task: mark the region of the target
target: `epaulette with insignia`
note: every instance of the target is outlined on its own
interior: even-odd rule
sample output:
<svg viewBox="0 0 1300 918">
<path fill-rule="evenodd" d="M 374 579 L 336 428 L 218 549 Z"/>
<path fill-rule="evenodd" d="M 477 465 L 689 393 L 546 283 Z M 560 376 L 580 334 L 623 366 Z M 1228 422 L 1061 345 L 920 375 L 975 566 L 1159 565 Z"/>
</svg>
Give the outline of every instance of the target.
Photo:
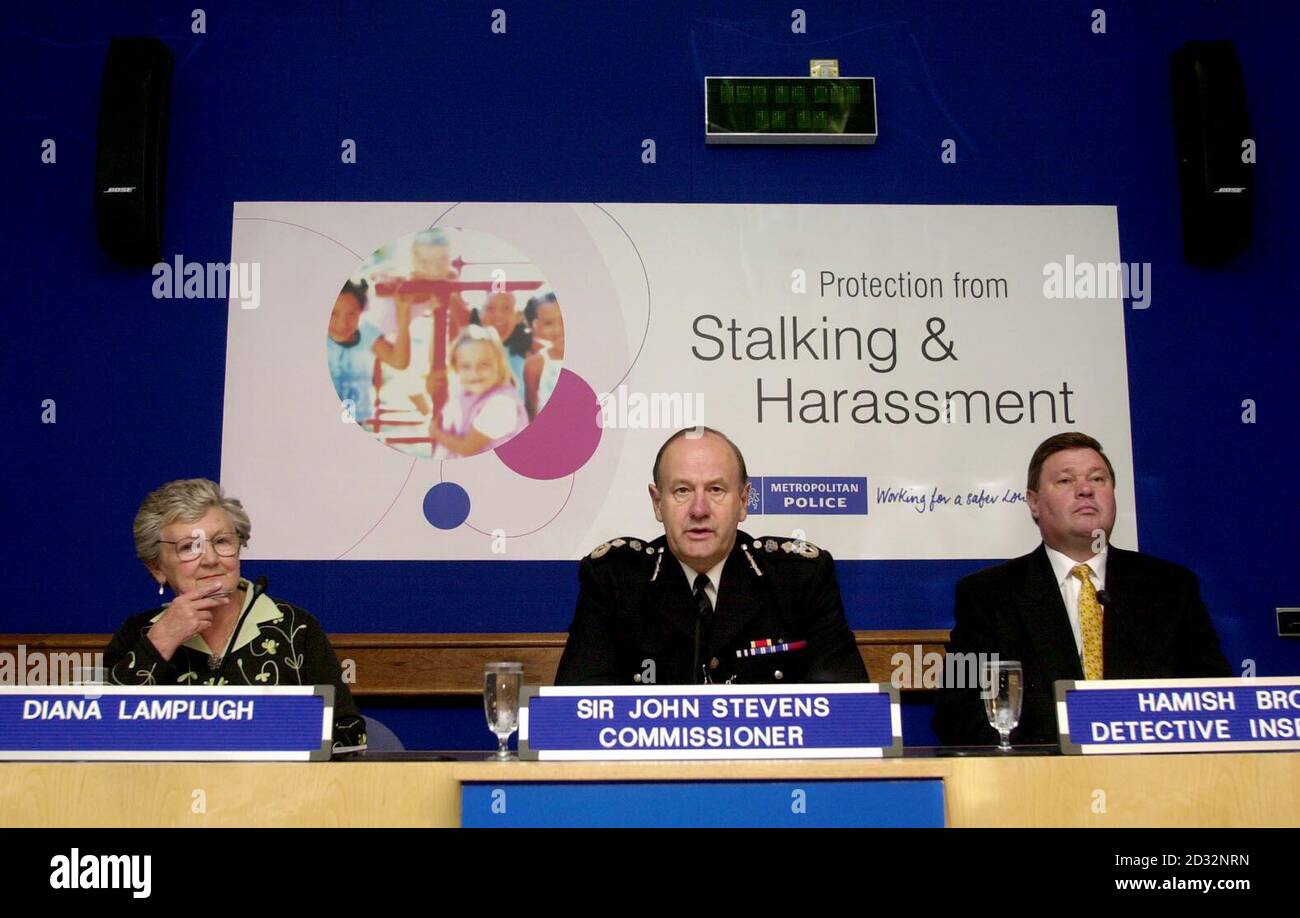
<svg viewBox="0 0 1300 918">
<path fill-rule="evenodd" d="M 821 554 L 821 550 L 814 544 L 805 540 L 792 540 L 779 537 L 768 536 L 758 538 L 753 541 L 751 546 L 754 551 L 763 551 L 769 554 L 793 554 L 809 559 L 816 559 Z"/>
<path fill-rule="evenodd" d="M 620 537 L 601 544 L 590 553 L 588 557 L 594 560 L 601 558 L 611 551 L 620 549 L 624 551 L 652 554 L 653 550 L 642 540 L 635 538 L 624 538 Z"/>
</svg>

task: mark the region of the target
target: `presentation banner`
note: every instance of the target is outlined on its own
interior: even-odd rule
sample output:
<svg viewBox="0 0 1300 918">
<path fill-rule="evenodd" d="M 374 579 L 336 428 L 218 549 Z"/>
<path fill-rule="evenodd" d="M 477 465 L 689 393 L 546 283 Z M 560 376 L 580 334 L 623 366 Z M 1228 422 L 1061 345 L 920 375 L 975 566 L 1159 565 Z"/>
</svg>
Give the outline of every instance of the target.
<svg viewBox="0 0 1300 918">
<path fill-rule="evenodd" d="M 73 688 L 65 686 L 0 686 L 0 760 L 140 760 L 267 761 L 326 760 L 331 756 L 334 686 L 229 687 L 223 686 L 202 688 L 91 686 Z"/>
<path fill-rule="evenodd" d="M 1032 206 L 243 202 L 234 211 L 221 475 L 257 519 L 250 559 L 575 559 L 611 538 L 658 536 L 647 491 L 656 450 L 673 430 L 704 424 L 723 430 L 742 448 L 752 477 L 748 532 L 806 538 L 844 559 L 981 559 L 1020 556 L 1039 541 L 1025 503 L 1026 469 L 1033 448 L 1052 433 L 1082 429 L 1101 440 L 1116 469 L 1119 511 L 1113 539 L 1123 547 L 1137 547 L 1125 342 L 1125 294 L 1137 311 L 1151 302 L 1149 278 L 1121 263 L 1114 207 Z M 198 266 L 175 266 L 177 286 Z"/>
<path fill-rule="evenodd" d="M 1262 677 L 1245 679 L 1186 679 L 1057 681 L 1055 687 L 1061 748 L 1067 754 L 1100 754 L 1164 752 L 1300 750 L 1300 677 Z"/>
<path fill-rule="evenodd" d="M 814 758 L 873 758 L 902 754 L 903 745 L 898 690 L 888 684 L 794 684 L 783 686 L 745 686 L 733 685 L 602 687 L 526 687 L 521 703 L 518 752 L 523 759 L 563 760 L 801 759 Z"/>
</svg>

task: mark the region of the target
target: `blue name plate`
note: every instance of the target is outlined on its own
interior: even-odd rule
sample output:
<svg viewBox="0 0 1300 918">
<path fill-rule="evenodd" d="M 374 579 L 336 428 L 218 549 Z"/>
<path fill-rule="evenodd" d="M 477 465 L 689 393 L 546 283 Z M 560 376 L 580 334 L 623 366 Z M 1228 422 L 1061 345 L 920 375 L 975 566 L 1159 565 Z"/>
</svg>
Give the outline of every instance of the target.
<svg viewBox="0 0 1300 918">
<path fill-rule="evenodd" d="M 1283 750 L 1300 750 L 1300 677 L 1216 678 L 1138 680 L 1056 681 L 1055 687 L 1061 751 L 1071 754 Z"/>
<path fill-rule="evenodd" d="M 129 687 L 88 685 L 84 686 L 0 687 L 0 760 L 328 760 L 332 748 L 333 686 L 269 687 Z"/>
<path fill-rule="evenodd" d="M 793 684 L 781 686 L 730 685 L 618 687 L 525 687 L 519 721 L 519 757 L 546 760 L 629 760 L 862 758 L 902 754 L 901 718 L 897 689 L 887 684 Z"/>
</svg>

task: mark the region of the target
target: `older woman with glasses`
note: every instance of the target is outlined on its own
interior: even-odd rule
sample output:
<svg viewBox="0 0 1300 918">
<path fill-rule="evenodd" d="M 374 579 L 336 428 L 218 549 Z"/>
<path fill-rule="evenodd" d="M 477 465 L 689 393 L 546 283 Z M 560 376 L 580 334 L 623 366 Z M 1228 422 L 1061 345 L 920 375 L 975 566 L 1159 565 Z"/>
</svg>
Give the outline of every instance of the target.
<svg viewBox="0 0 1300 918">
<path fill-rule="evenodd" d="M 103 661 L 108 681 L 121 685 L 239 685 L 260 686 L 329 684 L 334 686 L 334 750 L 343 751 L 366 746 L 365 724 L 343 679 L 340 665 L 320 624 L 304 610 L 266 595 L 264 578 L 253 584 L 240 576 L 240 549 L 248 543 L 252 524 L 240 501 L 225 495 L 219 485 L 207 479 L 186 479 L 167 483 L 147 496 L 134 518 L 135 551 L 157 584 L 160 597 L 168 587 L 175 597 L 160 608 L 132 616 L 113 637 Z"/>
</svg>

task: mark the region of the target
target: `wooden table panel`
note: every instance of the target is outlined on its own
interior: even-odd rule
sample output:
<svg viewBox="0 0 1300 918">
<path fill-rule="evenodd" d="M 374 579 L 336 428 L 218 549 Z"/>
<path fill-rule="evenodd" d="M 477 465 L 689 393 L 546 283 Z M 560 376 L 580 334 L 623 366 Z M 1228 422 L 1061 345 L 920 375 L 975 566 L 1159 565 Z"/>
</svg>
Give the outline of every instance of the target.
<svg viewBox="0 0 1300 918">
<path fill-rule="evenodd" d="M 564 763 L 531 762 L 372 760 L 325 763 L 0 763 L 0 827 L 75 826 L 272 826 L 367 827 L 453 826 L 459 824 L 461 782 L 779 780 L 942 778 L 949 826 L 1129 827 L 1134 826 L 1300 826 L 1300 753 L 1228 753 L 1174 755 L 909 757 L 881 760 Z M 207 812 L 193 812 L 201 790 Z"/>
</svg>

